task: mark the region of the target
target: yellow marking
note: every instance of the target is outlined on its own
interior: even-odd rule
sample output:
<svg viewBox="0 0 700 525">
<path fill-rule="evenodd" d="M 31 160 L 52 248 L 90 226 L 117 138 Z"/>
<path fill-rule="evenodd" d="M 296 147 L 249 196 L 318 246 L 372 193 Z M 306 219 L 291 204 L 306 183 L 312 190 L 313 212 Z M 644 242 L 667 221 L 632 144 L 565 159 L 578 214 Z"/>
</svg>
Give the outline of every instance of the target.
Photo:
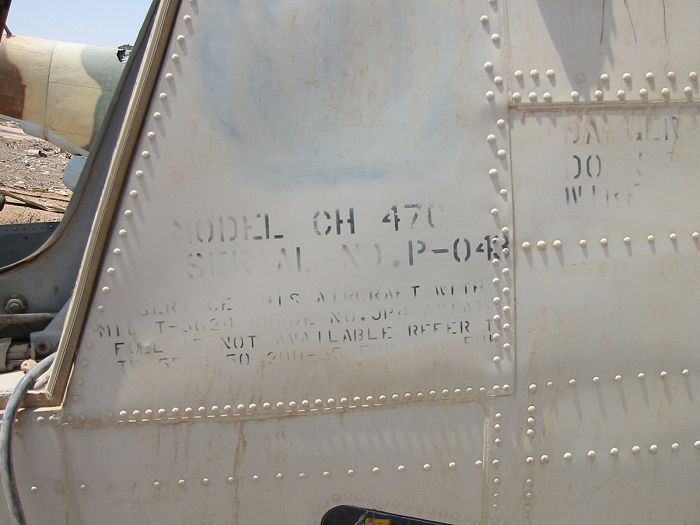
<svg viewBox="0 0 700 525">
<path fill-rule="evenodd" d="M 386 518 L 366 518 L 365 523 L 365 525 L 391 525 L 391 520 Z"/>
</svg>

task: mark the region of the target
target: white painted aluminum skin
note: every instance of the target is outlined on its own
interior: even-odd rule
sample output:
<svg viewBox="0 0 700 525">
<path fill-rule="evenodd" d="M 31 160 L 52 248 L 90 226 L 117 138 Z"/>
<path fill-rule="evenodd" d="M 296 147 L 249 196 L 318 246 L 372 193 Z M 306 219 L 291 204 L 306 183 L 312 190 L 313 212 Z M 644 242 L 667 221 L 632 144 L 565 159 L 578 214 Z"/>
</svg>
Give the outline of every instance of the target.
<svg viewBox="0 0 700 525">
<path fill-rule="evenodd" d="M 131 104 L 144 118 L 121 132 L 127 155 L 115 158 L 68 322 L 76 335 L 63 341 L 56 376 L 73 368 L 61 407 L 24 410 L 17 425 L 15 466 L 29 524 L 319 524 L 329 508 L 350 505 L 451 524 L 692 524 L 700 513 L 699 323 L 700 257 L 698 91 L 700 4 L 694 1 L 529 0 L 270 2 L 194 0 L 160 7 L 177 10 L 173 25 L 153 34 L 165 44 L 160 67 L 142 72 L 155 78 L 154 87 Z"/>
</svg>

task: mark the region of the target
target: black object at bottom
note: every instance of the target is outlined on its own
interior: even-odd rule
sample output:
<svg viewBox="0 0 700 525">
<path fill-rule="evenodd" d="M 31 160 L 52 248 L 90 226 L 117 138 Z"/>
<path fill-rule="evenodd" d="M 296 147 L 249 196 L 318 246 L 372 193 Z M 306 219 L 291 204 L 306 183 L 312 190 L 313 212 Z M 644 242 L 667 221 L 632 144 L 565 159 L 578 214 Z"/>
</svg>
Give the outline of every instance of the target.
<svg viewBox="0 0 700 525">
<path fill-rule="evenodd" d="M 385 512 L 378 510 L 342 505 L 333 508 L 326 512 L 321 521 L 321 525 L 449 525 L 442 522 L 431 521 L 419 518 L 399 515 Z"/>
</svg>

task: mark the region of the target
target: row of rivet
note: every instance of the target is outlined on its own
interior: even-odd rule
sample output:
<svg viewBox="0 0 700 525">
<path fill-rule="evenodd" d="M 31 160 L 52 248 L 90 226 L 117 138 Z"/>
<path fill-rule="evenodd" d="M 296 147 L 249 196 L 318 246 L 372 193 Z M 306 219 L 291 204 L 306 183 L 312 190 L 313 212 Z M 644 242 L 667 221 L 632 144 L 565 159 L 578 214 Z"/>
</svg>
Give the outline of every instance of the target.
<svg viewBox="0 0 700 525">
<path fill-rule="evenodd" d="M 537 392 L 538 386 L 535 382 L 529 385 L 528 390 L 531 394 Z M 622 374 L 617 374 L 612 377 L 612 381 L 616 383 L 622 382 L 623 378 Z M 659 376 L 661 379 L 665 379 L 669 376 L 669 372 L 665 370 L 659 371 Z M 577 386 L 577 381 L 574 377 L 568 380 L 568 386 L 573 387 Z M 638 380 L 643 380 L 647 378 L 645 372 L 639 372 L 636 376 Z M 600 376 L 593 376 L 591 380 L 593 384 L 599 384 L 601 380 Z M 681 370 L 681 376 L 688 377 L 690 373 L 689 369 L 685 368 Z M 554 384 L 551 380 L 545 383 L 547 387 L 552 387 Z"/>
<path fill-rule="evenodd" d="M 651 443 L 647 449 L 650 455 L 656 454 L 661 450 L 657 444 Z M 633 445 L 630 449 L 632 456 L 640 456 L 642 448 L 638 445 Z M 549 463 L 551 459 L 550 455 L 546 454 L 542 454 L 539 458 L 539 463 L 544 465 Z M 590 460 L 594 460 L 597 455 L 597 451 L 592 449 L 585 452 L 585 457 Z M 574 455 L 572 452 L 568 451 L 562 454 L 562 459 L 567 462 L 574 460 Z M 681 448 L 680 442 L 673 442 L 668 448 L 673 452 L 678 452 Z M 618 457 L 620 454 L 620 449 L 616 447 L 612 447 L 609 451 L 609 455 L 613 457 Z M 527 456 L 525 459 L 525 463 L 529 465 L 536 463 L 535 457 L 531 456 Z M 700 440 L 693 441 L 693 448 L 700 451 Z"/>
<path fill-rule="evenodd" d="M 164 105 L 168 99 L 168 94 L 164 91 L 160 91 L 157 96 L 158 100 Z M 152 153 L 147 149 L 143 149 L 139 156 L 144 160 L 150 159 Z M 120 228 L 117 233 L 119 238 L 125 239 L 128 235 L 128 230 L 125 228 Z M 157 136 L 155 131 L 151 130 L 147 132 L 146 137 L 151 141 L 155 141 Z M 184 35 L 180 34 L 175 39 L 180 46 L 184 46 L 186 39 Z M 139 191 L 136 189 L 130 189 L 129 196 L 134 200 L 139 197 Z M 137 169 L 134 173 L 135 179 L 142 180 L 144 173 L 142 169 Z M 116 273 L 115 266 L 109 266 L 105 272 L 112 278 Z M 171 72 L 166 72 L 164 77 L 169 84 L 174 80 L 174 76 Z M 122 213 L 127 220 L 133 217 L 133 210 L 127 209 Z M 176 53 L 172 53 L 170 57 L 174 63 L 179 63 L 180 59 L 180 55 Z M 102 293 L 107 294 L 111 292 L 111 286 L 106 284 L 101 287 Z M 156 111 L 152 115 L 154 120 L 159 121 L 162 119 L 162 112 Z M 191 15 L 183 15 L 183 23 L 190 25 L 192 20 Z M 113 255 L 118 256 L 122 254 L 122 249 L 117 247 L 112 250 Z M 97 312 L 104 312 L 104 305 L 97 305 Z M 189 0 L 192 5 L 196 4 L 196 0 Z"/>
<path fill-rule="evenodd" d="M 493 278 L 492 282 L 499 292 L 492 300 L 498 312 L 492 317 L 497 326 L 503 321 L 500 325 L 500 330 L 491 335 L 491 340 L 497 347 L 496 353 L 492 358 L 494 365 L 499 366 L 504 357 L 510 358 L 512 333 L 510 320 L 501 318 L 510 314 L 511 290 L 508 281 L 510 272 L 509 268 L 503 268 L 501 274 Z M 508 151 L 497 142 L 499 136 L 507 140 L 507 130 L 504 115 L 496 115 L 495 125 L 496 129 L 486 136 L 486 142 L 492 149 L 497 161 L 506 170 Z M 499 170 L 495 167 L 488 170 L 500 198 L 504 206 L 508 206 L 508 190 L 505 185 L 498 182 Z M 495 69 L 494 63 L 489 60 L 484 63 L 484 67 L 493 82 L 500 91 L 503 87 L 503 78 Z M 510 252 L 509 248 L 502 248 L 498 238 L 494 237 L 492 241 L 495 247 L 500 250 L 500 256 L 507 258 Z M 491 41 L 496 48 L 501 49 L 501 38 L 499 33 L 495 32 L 490 34 Z M 489 15 L 482 15 L 479 21 L 491 32 L 491 20 Z M 498 207 L 492 207 L 490 213 L 498 225 L 501 213 Z M 496 95 L 495 91 L 487 91 L 486 98 L 489 103 L 495 100 Z M 510 234 L 509 226 L 503 226 L 500 231 L 504 238 L 508 238 Z M 494 258 L 492 262 L 497 272 L 499 267 L 499 260 Z M 495 13 L 498 9 L 497 2 L 489 2 Z"/>
<path fill-rule="evenodd" d="M 535 417 L 536 413 L 536 405 L 530 405 L 527 407 L 526 428 L 525 432 L 527 437 L 532 439 L 535 434 L 535 428 L 536 421 Z M 525 481 L 523 489 L 523 493 L 526 505 L 530 505 L 534 495 L 533 479 L 532 474 L 529 474 Z M 526 464 L 531 465 L 531 463 L 526 462 Z"/>
<path fill-rule="evenodd" d="M 148 408 L 142 411 L 137 409 L 130 411 L 122 410 L 117 414 L 119 422 L 139 422 L 180 419 L 203 419 L 221 417 L 237 417 L 262 413 L 318 413 L 339 410 L 381 407 L 394 402 L 411 402 L 437 398 L 437 391 L 431 389 L 426 395 L 422 392 L 386 395 L 360 397 L 356 396 L 352 398 L 342 397 L 338 400 L 329 397 L 326 401 L 318 399 L 312 402 L 308 400 L 272 403 L 265 402 L 260 405 L 254 403 L 246 405 L 238 404 L 235 408 L 229 403 L 220 408 L 217 404 L 210 407 L 201 406 L 196 409 L 189 407 L 182 409 L 175 407 L 169 410 L 162 408 L 155 410 Z M 490 389 L 483 386 L 476 388 L 470 387 L 450 389 L 443 389 L 440 393 L 443 398 L 454 399 L 454 396 L 481 394 L 494 395 L 511 392 L 511 384 L 493 385 Z M 59 419 L 66 423 L 83 422 L 100 419 L 99 415 L 91 417 L 86 414 L 81 414 L 77 418 L 71 414 L 61 416 L 50 416 L 49 420 Z M 114 412 L 106 412 L 107 420 L 115 417 Z M 38 416 L 37 421 L 41 422 L 46 421 L 46 416 Z"/>
<path fill-rule="evenodd" d="M 493 298 L 492 302 L 496 309 L 493 320 L 497 330 L 491 335 L 491 341 L 497 346 L 492 361 L 498 367 L 504 357 L 512 359 L 510 354 L 513 335 L 510 314 L 512 297 L 510 281 L 510 270 L 506 267 L 501 268 L 501 260 L 495 257 L 492 262 L 496 274 L 491 281 L 497 292 Z M 508 171 L 508 152 L 504 145 L 499 144 L 499 139 L 508 144 L 508 130 L 506 124 L 506 115 L 494 114 L 495 129 L 486 135 L 486 142 L 494 153 L 496 165 L 504 171 Z M 498 193 L 497 201 L 500 205 L 491 208 L 490 213 L 505 240 L 511 236 L 509 226 L 501 224 L 502 214 L 498 206 L 509 207 L 507 183 L 499 180 L 499 168 L 493 167 L 488 170 L 495 189 Z M 480 20 L 486 29 L 494 46 L 500 50 L 501 46 L 500 28 L 502 24 L 499 16 L 496 31 L 492 33 L 491 21 L 488 15 L 482 15 Z M 494 511 L 498 510 L 499 504 L 498 499 L 499 495 L 498 488 L 501 482 L 499 476 L 489 477 L 491 481 L 489 504 Z M 494 68 L 493 62 L 487 61 L 484 66 L 497 91 L 503 92 L 503 78 Z M 502 415 L 500 412 L 494 415 L 491 429 L 494 442 L 497 446 L 501 443 L 500 435 Z M 497 235 L 492 240 L 494 246 L 500 253 L 499 257 L 507 259 L 511 250 L 503 247 Z M 494 456 L 489 459 L 489 475 L 491 469 L 497 470 L 500 464 L 500 459 Z M 487 90 L 486 99 L 490 105 L 497 98 L 494 90 Z M 494 12 L 498 14 L 498 4 L 496 0 L 488 0 Z M 478 467 L 483 467 L 483 460 L 478 460 L 474 463 Z M 496 110 L 498 106 L 492 106 L 492 110 Z"/>
<path fill-rule="evenodd" d="M 362 469 L 358 470 L 350 468 L 343 473 L 348 477 L 353 477 L 357 474 L 362 472 Z M 364 470 L 376 475 L 382 472 L 381 467 L 375 465 Z M 314 476 L 302 470 L 292 478 L 305 479 Z M 420 466 L 419 471 L 427 472 L 433 470 L 433 464 L 429 463 L 425 463 Z M 283 472 L 277 472 L 272 478 L 279 481 L 289 478 Z M 204 486 L 209 486 L 212 481 L 209 477 L 204 477 L 197 481 Z M 153 488 L 158 489 L 163 487 L 164 483 L 159 480 L 154 480 L 151 484 Z M 185 478 L 178 478 L 176 485 L 183 488 L 188 485 Z M 332 476 L 331 470 L 325 470 L 320 473 L 320 477 L 327 479 Z M 398 464 L 395 470 L 400 473 L 407 471 L 407 466 L 402 464 Z M 454 460 L 447 463 L 447 469 L 453 470 L 457 468 L 457 464 Z M 227 476 L 224 481 L 228 484 L 233 484 L 237 479 L 233 476 Z M 249 477 L 251 481 L 259 481 L 264 478 L 258 474 L 254 474 Z M 88 489 L 87 483 L 79 483 L 78 488 L 83 491 Z M 37 485 L 32 485 L 30 489 L 32 493 L 37 493 L 39 489 Z M 132 482 L 128 487 L 132 489 L 136 487 L 136 483 Z M 105 488 L 111 489 L 113 486 L 109 483 Z"/>
<path fill-rule="evenodd" d="M 539 69 L 531 69 L 528 74 L 534 83 L 538 84 L 541 78 Z M 603 72 L 599 77 L 601 88 L 609 85 L 611 79 L 609 74 Z M 513 77 L 520 83 L 525 79 L 525 73 L 520 69 L 513 71 Z M 633 83 L 633 75 L 625 71 L 620 77 L 626 85 Z M 556 78 L 556 72 L 552 69 L 546 69 L 545 74 L 553 86 Z M 645 80 L 651 85 L 657 80 L 655 74 L 650 71 L 644 74 Z M 689 81 L 693 84 L 697 84 L 698 80 L 698 74 L 694 71 L 690 71 L 687 76 Z M 674 83 L 677 81 L 677 74 L 673 71 L 667 71 L 664 76 L 671 82 Z M 481 21 L 484 22 L 483 16 Z M 488 22 L 488 17 L 485 21 Z"/>
<path fill-rule="evenodd" d="M 489 493 L 491 495 L 490 500 L 490 505 L 493 510 L 497 510 L 499 505 L 499 487 L 501 480 L 497 475 L 501 462 L 500 458 L 493 454 L 489 459 L 488 470 L 489 478 L 491 482 Z M 503 421 L 503 416 L 501 412 L 497 412 L 493 415 L 490 436 L 493 436 L 494 444 L 500 447 L 501 441 L 500 437 Z M 484 468 L 482 460 L 478 460 L 473 464 L 478 468 Z M 493 477 L 490 477 L 494 474 L 497 474 Z"/>
<path fill-rule="evenodd" d="M 539 240 L 534 245 L 534 246 L 540 250 L 546 250 L 548 246 L 548 242 L 544 240 Z M 555 239 L 551 244 L 553 248 L 558 250 L 563 247 L 563 241 L 559 239 Z M 529 241 L 523 241 L 521 247 L 524 251 L 528 251 L 533 248 L 533 243 Z M 650 234 L 645 238 L 648 244 L 653 245 L 657 239 L 655 235 Z M 607 247 L 610 241 L 608 237 L 601 237 L 599 240 L 599 244 L 604 247 Z M 700 241 L 700 232 L 694 231 L 690 234 L 690 238 L 694 241 Z M 674 243 L 678 241 L 679 237 L 677 233 L 673 232 L 668 235 L 669 240 Z M 626 235 L 622 240 L 625 245 L 630 246 L 632 243 L 632 238 Z M 588 242 L 586 239 L 582 239 L 577 242 L 582 249 L 588 246 Z"/>
<path fill-rule="evenodd" d="M 593 90 L 593 98 L 598 101 L 603 101 L 605 97 L 605 91 L 610 82 L 609 74 L 603 73 L 600 77 L 600 89 Z M 615 95 L 620 102 L 626 100 L 628 91 L 631 92 L 631 86 L 633 78 L 629 72 L 621 75 L 627 89 L 617 89 Z M 695 71 L 688 72 L 688 78 L 691 84 L 684 87 L 683 92 L 687 99 L 692 99 L 697 86 L 698 75 Z M 540 72 L 533 68 L 530 72 L 530 77 L 536 85 L 540 86 Z M 674 91 L 677 78 L 675 72 L 670 71 L 665 74 Z M 512 74 L 518 83 L 522 86 L 525 75 L 522 70 L 517 70 Z M 671 96 L 672 88 L 664 87 L 658 90 L 662 98 L 667 99 Z M 644 100 L 648 99 L 650 92 L 649 88 L 640 88 L 638 92 L 640 99 Z M 651 72 L 647 72 L 644 77 L 652 89 L 655 81 L 655 75 Z M 549 91 L 541 94 L 542 102 L 549 103 L 553 102 L 553 96 Z M 536 91 L 530 91 L 527 98 L 531 102 L 536 104 L 539 100 L 539 96 Z M 513 92 L 511 100 L 515 103 L 522 103 L 523 95 L 519 92 Z M 555 73 L 551 68 L 544 73 L 554 86 Z M 580 92 L 573 90 L 570 95 L 572 101 L 577 102 L 581 100 Z M 489 63 L 485 63 L 484 67 L 488 72 L 490 69 Z M 502 85 L 503 79 L 499 77 L 500 81 L 496 85 Z"/>
</svg>

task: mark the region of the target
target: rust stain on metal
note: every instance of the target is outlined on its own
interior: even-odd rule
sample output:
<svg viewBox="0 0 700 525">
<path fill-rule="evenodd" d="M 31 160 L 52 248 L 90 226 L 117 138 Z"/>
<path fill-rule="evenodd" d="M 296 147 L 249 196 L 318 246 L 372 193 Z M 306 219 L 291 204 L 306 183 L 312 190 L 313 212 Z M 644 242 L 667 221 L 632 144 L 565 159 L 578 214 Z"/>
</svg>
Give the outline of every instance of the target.
<svg viewBox="0 0 700 525">
<path fill-rule="evenodd" d="M 19 70 L 9 59 L 7 52 L 6 39 L 4 43 L 0 43 L 0 114 L 19 119 L 22 119 L 26 91 L 26 87 Z"/>
</svg>

